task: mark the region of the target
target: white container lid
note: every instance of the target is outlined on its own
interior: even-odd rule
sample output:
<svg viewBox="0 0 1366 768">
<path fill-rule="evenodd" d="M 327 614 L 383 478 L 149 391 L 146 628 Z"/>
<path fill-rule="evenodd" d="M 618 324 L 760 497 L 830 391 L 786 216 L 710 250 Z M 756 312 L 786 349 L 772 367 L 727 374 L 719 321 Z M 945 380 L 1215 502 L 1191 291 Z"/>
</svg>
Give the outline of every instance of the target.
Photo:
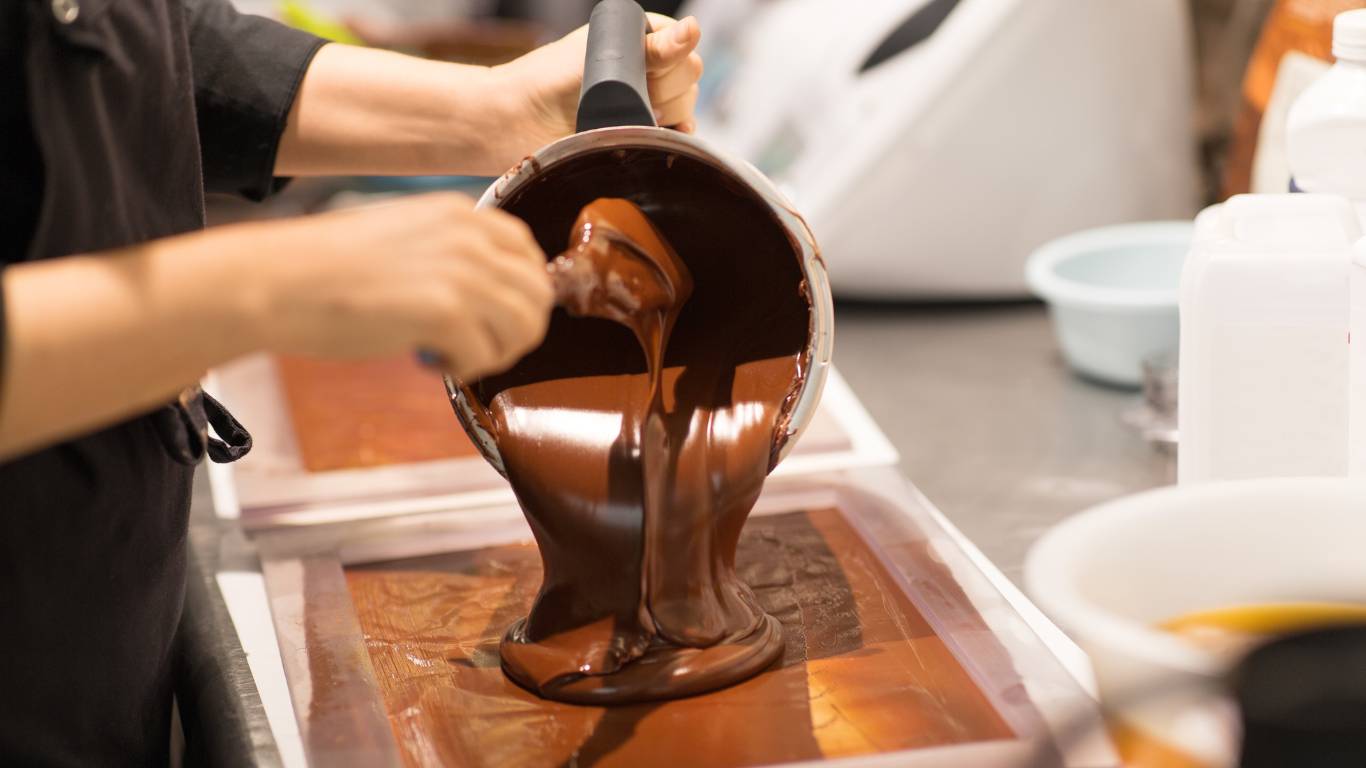
<svg viewBox="0 0 1366 768">
<path fill-rule="evenodd" d="M 1332 53 L 1338 59 L 1360 62 L 1366 62 L 1366 9 L 1344 11 L 1337 15 L 1334 20 Z"/>
</svg>

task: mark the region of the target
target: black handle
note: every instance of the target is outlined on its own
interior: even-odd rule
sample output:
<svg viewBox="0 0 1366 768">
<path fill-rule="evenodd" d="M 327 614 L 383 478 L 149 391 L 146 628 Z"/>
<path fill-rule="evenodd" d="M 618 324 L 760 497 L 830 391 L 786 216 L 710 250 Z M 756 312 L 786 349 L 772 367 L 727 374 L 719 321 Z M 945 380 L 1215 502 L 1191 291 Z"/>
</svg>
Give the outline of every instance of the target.
<svg viewBox="0 0 1366 768">
<path fill-rule="evenodd" d="M 636 125 L 656 126 L 647 90 L 645 62 L 645 36 L 649 29 L 644 10 L 633 0 L 601 0 L 591 12 L 582 87 L 577 116 L 576 130 L 582 131 L 605 127 Z"/>
</svg>

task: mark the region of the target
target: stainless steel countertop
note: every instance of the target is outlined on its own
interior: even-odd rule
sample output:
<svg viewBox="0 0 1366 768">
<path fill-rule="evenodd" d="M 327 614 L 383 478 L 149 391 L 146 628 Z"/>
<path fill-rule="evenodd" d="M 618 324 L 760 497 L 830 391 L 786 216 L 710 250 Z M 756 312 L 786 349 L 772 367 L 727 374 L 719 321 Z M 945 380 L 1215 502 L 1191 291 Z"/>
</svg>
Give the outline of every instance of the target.
<svg viewBox="0 0 1366 768">
<path fill-rule="evenodd" d="M 1018 585 L 1027 548 L 1052 524 L 1095 503 L 1171 482 L 1172 464 L 1120 419 L 1122 412 L 1138 403 L 1139 394 L 1084 381 L 1069 372 L 1058 353 L 1045 308 L 1037 304 L 938 306 L 836 305 L 835 364 L 902 455 L 902 472 Z"/>
</svg>

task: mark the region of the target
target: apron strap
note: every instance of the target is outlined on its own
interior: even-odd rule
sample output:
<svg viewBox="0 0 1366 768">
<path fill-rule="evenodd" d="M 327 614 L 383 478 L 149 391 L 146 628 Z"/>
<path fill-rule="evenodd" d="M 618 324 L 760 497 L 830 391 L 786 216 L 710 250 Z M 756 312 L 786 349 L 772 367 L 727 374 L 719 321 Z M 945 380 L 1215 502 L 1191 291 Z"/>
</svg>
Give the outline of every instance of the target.
<svg viewBox="0 0 1366 768">
<path fill-rule="evenodd" d="M 209 422 L 218 438 L 209 437 L 207 441 L 207 454 L 214 463 L 228 463 L 236 461 L 248 454 L 252 447 L 252 437 L 246 428 L 231 414 L 229 410 L 213 397 L 201 391 L 202 406 Z"/>
<path fill-rule="evenodd" d="M 252 448 L 252 437 L 243 425 L 218 401 L 204 392 L 197 384 L 183 391 L 174 403 L 169 404 L 153 415 L 156 430 L 166 450 L 176 462 L 186 465 L 197 465 L 207 455 L 214 463 L 229 463 L 244 457 Z M 211 436 L 209 426 L 217 436 Z"/>
</svg>

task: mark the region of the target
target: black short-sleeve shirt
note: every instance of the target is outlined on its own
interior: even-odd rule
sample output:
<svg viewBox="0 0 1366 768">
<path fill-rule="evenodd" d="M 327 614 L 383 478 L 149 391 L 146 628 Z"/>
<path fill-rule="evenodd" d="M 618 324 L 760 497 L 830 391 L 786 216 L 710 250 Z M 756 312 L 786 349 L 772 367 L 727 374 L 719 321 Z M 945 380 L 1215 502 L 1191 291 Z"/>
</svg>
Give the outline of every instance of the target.
<svg viewBox="0 0 1366 768">
<path fill-rule="evenodd" d="M 257 200 L 275 189 L 274 156 L 298 83 L 322 41 L 257 17 L 239 14 L 224 0 L 0 0 L 0 269 L 21 262 L 95 252 L 202 228 L 204 190 L 234 192 Z M 58 765 L 157 765 L 167 761 L 174 638 L 184 592 L 186 519 L 192 459 L 181 431 L 193 426 L 183 402 L 0 464 L 0 763 Z"/>
</svg>

